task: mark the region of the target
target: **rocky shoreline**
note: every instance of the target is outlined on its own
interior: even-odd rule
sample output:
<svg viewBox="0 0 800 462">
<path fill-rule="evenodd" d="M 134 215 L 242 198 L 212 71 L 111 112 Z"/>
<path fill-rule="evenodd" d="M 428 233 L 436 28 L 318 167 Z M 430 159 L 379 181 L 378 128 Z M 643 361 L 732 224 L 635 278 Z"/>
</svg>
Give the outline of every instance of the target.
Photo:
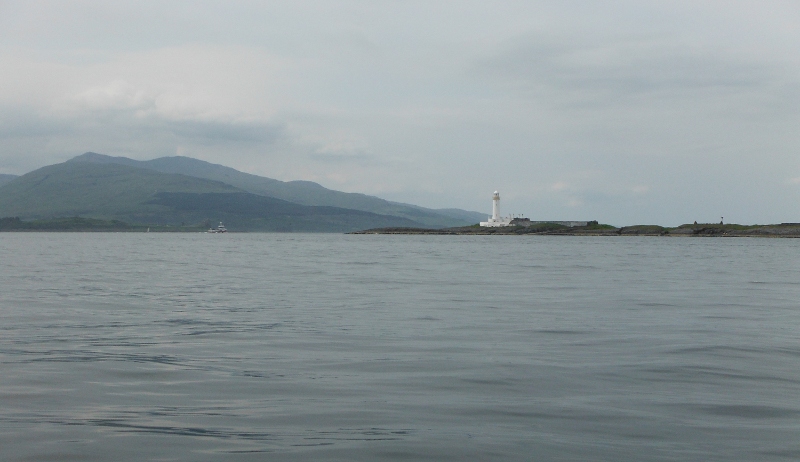
<svg viewBox="0 0 800 462">
<path fill-rule="evenodd" d="M 593 223 L 586 226 L 570 227 L 554 224 L 545 223 L 540 225 L 530 226 L 513 226 L 493 228 L 474 226 L 437 229 L 409 228 L 381 228 L 358 231 L 349 234 L 392 234 L 415 235 L 550 235 L 577 236 L 662 236 L 685 237 L 755 237 L 800 238 L 800 223 L 788 223 L 768 225 L 706 224 L 687 224 L 672 228 L 653 225 L 637 225 L 617 228 L 612 226 Z"/>
</svg>

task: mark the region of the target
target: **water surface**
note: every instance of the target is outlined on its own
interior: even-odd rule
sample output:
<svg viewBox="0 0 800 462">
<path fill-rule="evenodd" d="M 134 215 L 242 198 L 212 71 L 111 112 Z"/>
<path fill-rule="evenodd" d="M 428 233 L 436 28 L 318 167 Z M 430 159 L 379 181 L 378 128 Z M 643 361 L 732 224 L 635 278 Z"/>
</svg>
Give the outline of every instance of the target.
<svg viewBox="0 0 800 462">
<path fill-rule="evenodd" d="M 0 233 L 0 460 L 49 460 L 359 460 L 718 461 L 800 460 L 800 239 L 513 236 L 410 236 L 283 234 L 182 234 Z"/>
</svg>

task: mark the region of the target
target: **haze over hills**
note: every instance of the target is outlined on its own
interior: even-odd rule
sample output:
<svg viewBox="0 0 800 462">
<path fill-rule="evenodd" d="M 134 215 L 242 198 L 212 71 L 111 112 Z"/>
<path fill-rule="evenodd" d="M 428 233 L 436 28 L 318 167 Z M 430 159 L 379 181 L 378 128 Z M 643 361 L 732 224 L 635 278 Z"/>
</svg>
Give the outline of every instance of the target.
<svg viewBox="0 0 800 462">
<path fill-rule="evenodd" d="M 376 227 L 431 227 L 422 222 L 403 217 L 341 207 L 298 204 L 262 194 L 256 194 L 222 181 L 176 173 L 167 173 L 137 166 L 140 162 L 123 158 L 112 158 L 115 162 L 104 162 L 108 156 L 86 155 L 82 159 L 49 166 L 9 180 L 0 186 L 0 217 L 19 217 L 23 219 L 45 219 L 76 216 L 124 221 L 129 223 L 179 226 L 224 221 L 229 228 L 242 231 L 281 231 L 344 232 Z M 251 180 L 254 184 L 285 183 L 242 173 L 228 168 L 186 158 L 166 158 L 160 162 L 163 169 L 179 170 L 176 165 L 196 166 Z M 424 219 L 444 221 L 453 219 L 408 206 L 407 214 L 416 213 Z M 330 191 L 314 183 L 307 182 L 306 190 L 318 189 Z M 365 195 L 352 195 L 358 199 L 382 201 Z M 86 161 L 87 156 L 100 162 Z"/>
<path fill-rule="evenodd" d="M 17 177 L 16 175 L 4 174 L 0 174 L 0 185 L 12 180 Z"/>
<path fill-rule="evenodd" d="M 332 190 L 310 181 L 282 181 L 241 172 L 229 167 L 183 156 L 164 157 L 146 161 L 140 161 L 123 157 L 115 157 L 88 152 L 69 160 L 68 164 L 81 162 L 103 164 L 117 164 L 154 170 L 159 172 L 180 174 L 222 182 L 251 193 L 281 199 L 302 205 L 338 207 L 406 218 L 428 227 L 440 227 L 461 226 L 473 224 L 485 218 L 485 214 L 457 209 L 429 209 L 409 204 L 398 203 L 359 193 L 348 193 Z"/>
</svg>

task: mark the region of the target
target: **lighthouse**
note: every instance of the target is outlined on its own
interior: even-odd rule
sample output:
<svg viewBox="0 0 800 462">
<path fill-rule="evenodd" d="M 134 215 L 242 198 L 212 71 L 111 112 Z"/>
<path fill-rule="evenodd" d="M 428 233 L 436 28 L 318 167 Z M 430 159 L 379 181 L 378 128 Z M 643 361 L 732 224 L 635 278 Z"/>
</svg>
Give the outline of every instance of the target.
<svg viewBox="0 0 800 462">
<path fill-rule="evenodd" d="M 500 196 L 497 190 L 493 194 L 493 200 L 492 217 L 492 221 L 497 221 L 500 219 L 499 212 L 499 206 Z"/>
<path fill-rule="evenodd" d="M 485 227 L 501 227 L 510 226 L 512 218 L 511 216 L 507 217 L 500 217 L 499 210 L 499 206 L 500 196 L 498 191 L 494 191 L 492 198 L 493 199 L 492 214 L 486 222 L 480 222 L 480 226 Z"/>
</svg>

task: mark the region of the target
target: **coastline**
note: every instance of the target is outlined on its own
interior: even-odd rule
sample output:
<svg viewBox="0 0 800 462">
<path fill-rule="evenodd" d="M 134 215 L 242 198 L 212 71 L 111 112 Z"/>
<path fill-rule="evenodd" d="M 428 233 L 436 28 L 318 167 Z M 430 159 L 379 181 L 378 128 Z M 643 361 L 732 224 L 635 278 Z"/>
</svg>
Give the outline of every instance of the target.
<svg viewBox="0 0 800 462">
<path fill-rule="evenodd" d="M 0 232 L 133 232 L 206 232 L 207 226 L 176 226 L 148 224 L 132 224 L 116 220 L 108 220 L 78 217 L 72 217 L 41 220 L 24 221 L 16 217 L 5 217 L 0 219 Z"/>
<path fill-rule="evenodd" d="M 609 236 L 694 237 L 757 237 L 780 238 L 800 238 L 800 223 L 787 223 L 764 225 L 714 224 L 686 224 L 675 227 L 664 227 L 656 225 L 639 225 L 616 227 L 591 221 L 584 226 L 568 226 L 559 223 L 539 222 L 529 225 L 516 225 L 501 227 L 483 227 L 476 225 L 460 227 L 437 228 L 387 227 L 352 231 L 344 234 L 453 235 L 539 235 L 562 236 Z M 43 220 L 23 221 L 15 217 L 0 218 L 0 232 L 149 232 L 188 233 L 206 232 L 208 228 L 205 224 L 177 226 L 149 224 L 131 224 L 116 220 L 107 220 L 77 217 Z"/>
<path fill-rule="evenodd" d="M 687 224 L 672 228 L 653 225 L 636 225 L 617 228 L 609 225 L 592 225 L 580 227 L 569 227 L 549 224 L 533 227 L 517 226 L 499 227 L 495 228 L 474 226 L 437 229 L 409 228 L 378 228 L 352 232 L 348 234 L 391 234 L 414 235 L 545 235 L 568 236 L 643 236 L 666 237 L 758 237 L 781 238 L 800 238 L 800 223 L 786 223 L 769 225 L 707 224 Z"/>
</svg>

